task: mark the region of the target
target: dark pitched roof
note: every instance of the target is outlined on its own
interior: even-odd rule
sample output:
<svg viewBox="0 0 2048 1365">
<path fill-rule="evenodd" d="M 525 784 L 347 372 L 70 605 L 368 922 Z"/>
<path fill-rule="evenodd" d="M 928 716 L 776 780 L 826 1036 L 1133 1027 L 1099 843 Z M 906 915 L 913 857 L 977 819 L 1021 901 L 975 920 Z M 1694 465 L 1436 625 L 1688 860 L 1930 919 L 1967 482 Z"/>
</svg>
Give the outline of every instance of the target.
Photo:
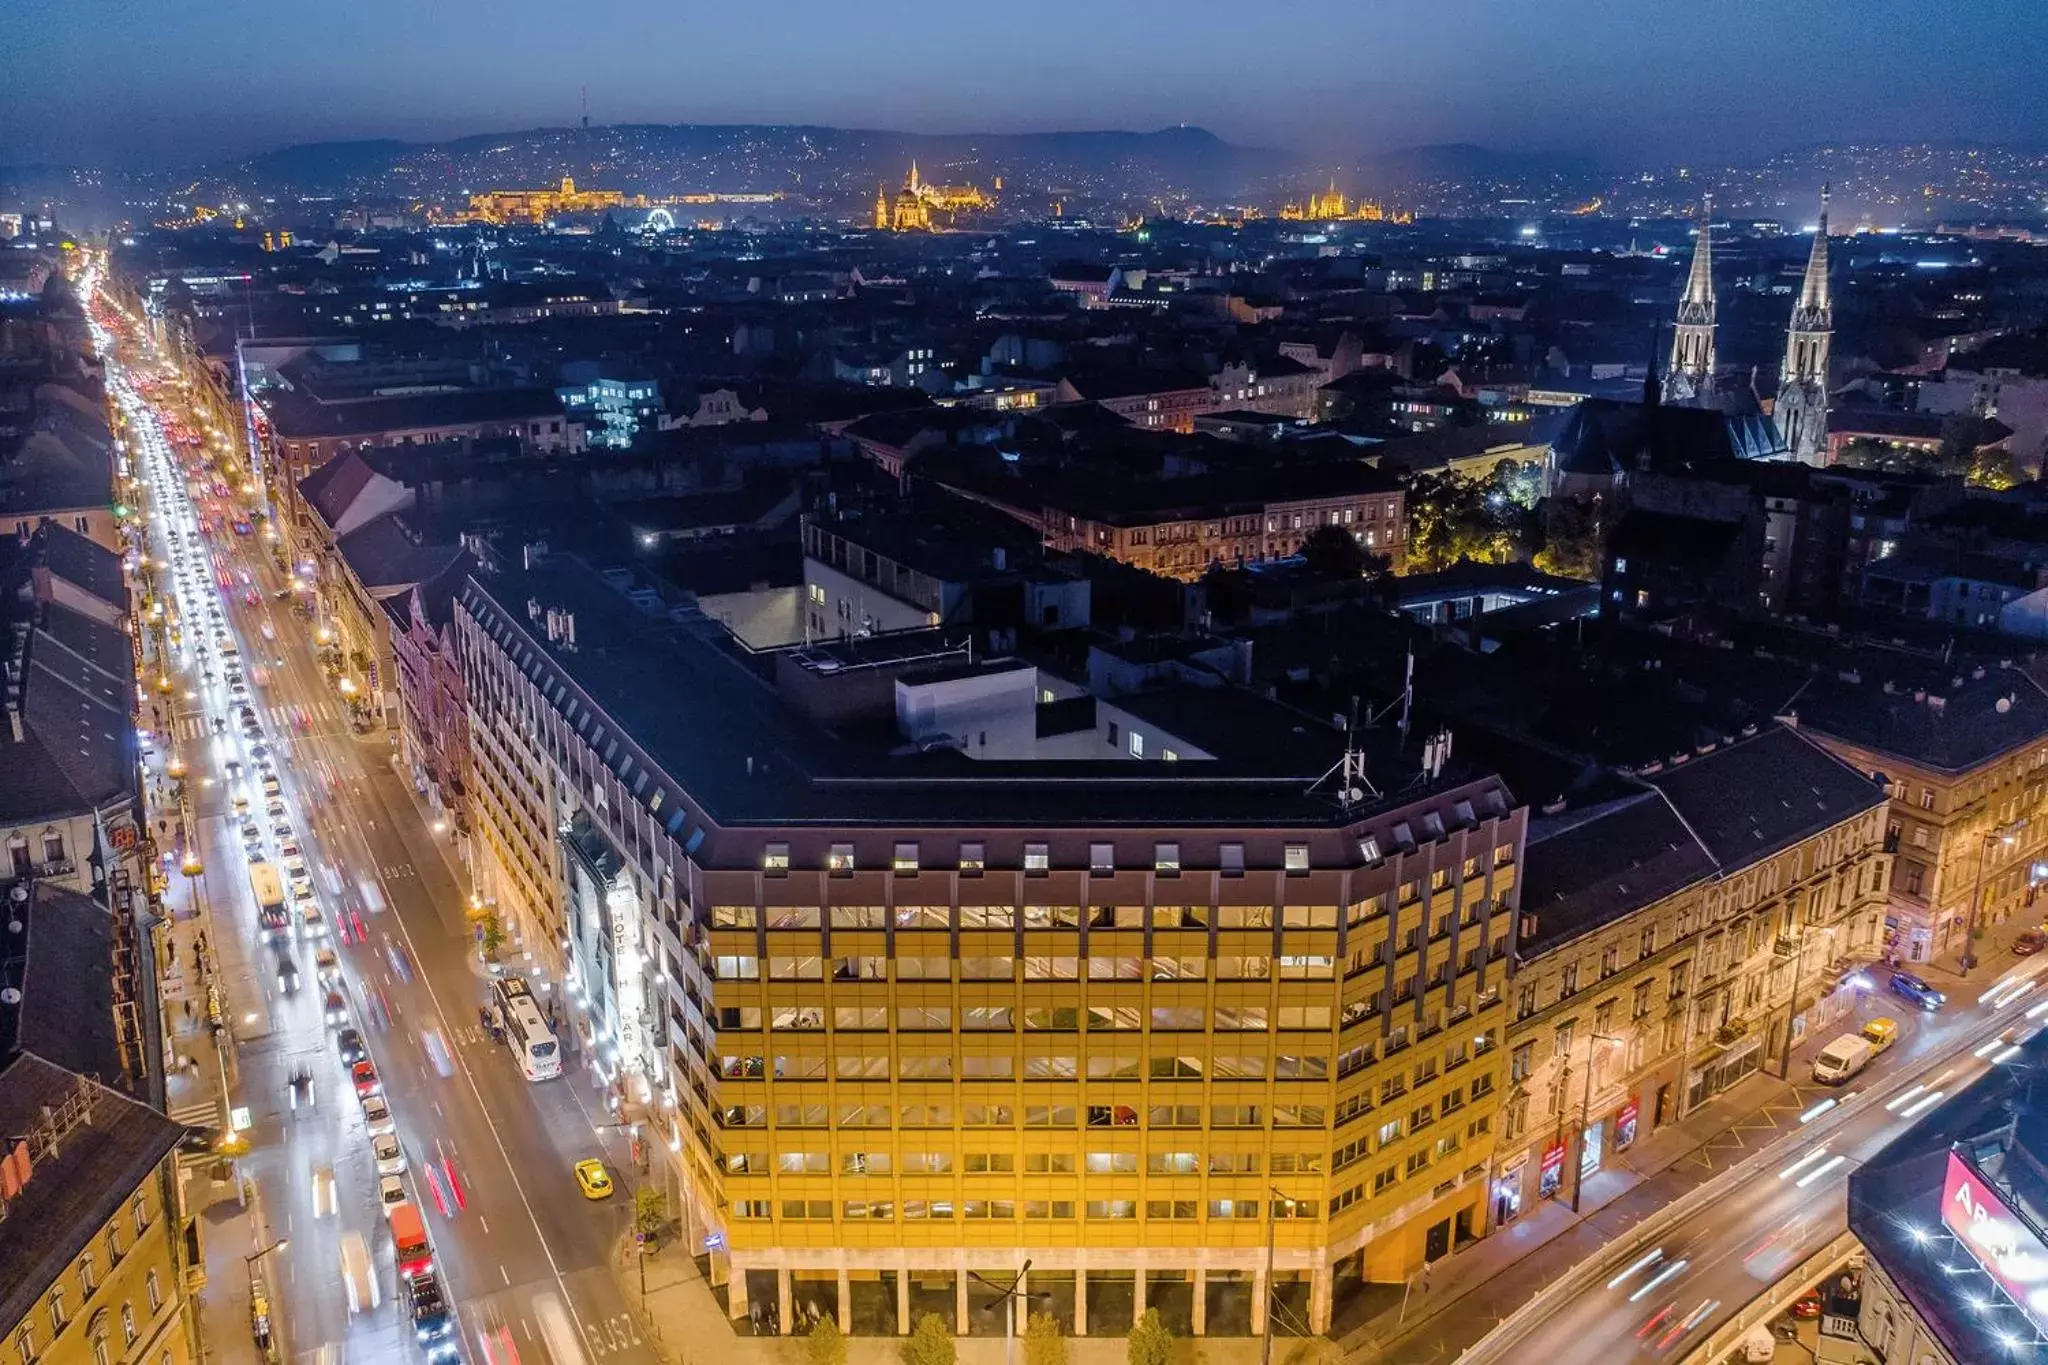
<svg viewBox="0 0 2048 1365">
<path fill-rule="evenodd" d="M 1522 939 L 1525 952 L 1551 949 L 1702 880 L 1732 873 L 1887 801 L 1884 789 L 1787 728 L 1774 726 L 1752 737 L 1638 780 L 1652 789 L 1555 820 L 1532 823 L 1524 875 L 1523 909 L 1536 915 L 1535 933 Z"/>
<path fill-rule="evenodd" d="M 0 1068 L 0 1135 L 34 1134 L 47 1114 L 78 1098 L 90 1103 L 90 1121 L 73 1127 L 52 1149 L 30 1150 L 30 1177 L 7 1205 L 6 1236 L 0 1236 L 0 1322 L 19 1322 L 78 1255 L 155 1171 L 186 1134 L 185 1128 L 146 1106 L 31 1053 L 22 1053 Z M 170 1216 L 159 1195 L 150 1201 L 153 1218 Z"/>
<path fill-rule="evenodd" d="M 1944 771 L 1964 771 L 2048 738 L 2048 697 L 2032 667 L 1984 668 L 1945 665 L 1940 659 L 1918 658 L 1896 651 L 1872 652 L 1862 667 L 1845 678 L 1842 672 L 1815 674 L 1785 705 L 1798 716 L 1801 726 L 1823 736 Z"/>
<path fill-rule="evenodd" d="M 1829 411 L 1828 424 L 1830 435 L 1855 437 L 1862 436 L 1908 440 L 1937 441 L 1942 438 L 1949 418 L 1947 414 L 1880 409 L 1834 408 Z M 1981 431 L 1980 446 L 1994 445 L 2010 437 L 2014 429 L 1995 419 L 1987 419 Z"/>
<path fill-rule="evenodd" d="M 1535 917 L 1535 927 L 1517 940 L 1525 956 L 1546 951 L 1655 902 L 1714 873 L 1714 861 L 1663 799 L 1650 792 L 1641 792 L 1558 824 L 1532 823 L 1524 871 L 1522 909 Z"/>
<path fill-rule="evenodd" d="M 130 714 L 135 687 L 130 646 L 126 635 L 58 604 L 43 606 L 38 623 L 24 632 L 23 738 L 14 740 L 9 729 L 0 729 L 0 821 L 18 823 L 77 813 L 112 802 L 133 791 L 135 782 L 134 729 Z"/>
<path fill-rule="evenodd" d="M 1718 563 L 1743 530 L 1742 523 L 1636 509 L 1627 513 L 1613 531 L 1609 547 L 1611 556 L 1636 557 L 1663 562 L 1686 561 L 1707 564 Z"/>
<path fill-rule="evenodd" d="M 124 615 L 128 608 L 129 598 L 120 555 L 62 524 L 52 521 L 39 528 L 36 537 L 43 564 L 53 576 L 71 584 Z"/>
<path fill-rule="evenodd" d="M 1667 468 L 1711 460 L 1779 458 L 1784 454 L 1784 443 L 1767 417 L 1661 404 L 1647 404 L 1603 398 L 1582 399 L 1550 445 L 1558 468 L 1567 473 L 1604 476 L 1640 467 Z"/>
<path fill-rule="evenodd" d="M 7 905 L 7 919 L 0 923 L 0 986 L 20 993 L 12 1002 L 0 996 L 0 1063 L 19 1051 L 32 1052 L 67 1069 L 111 1085 L 122 1083 L 123 1067 L 115 1025 L 113 985 L 113 922 L 111 914 L 93 898 L 38 880 L 26 901 Z"/>
<path fill-rule="evenodd" d="M 363 587 L 374 594 L 381 591 L 401 589 L 435 578 L 451 569 L 466 553 L 459 545 L 426 543 L 400 513 L 388 513 L 341 537 L 336 548 Z"/>
<path fill-rule="evenodd" d="M 376 474 L 370 463 L 353 450 L 334 457 L 299 481 L 300 495 L 329 527 L 335 526 Z"/>
<path fill-rule="evenodd" d="M 1724 872 L 1755 861 L 1887 801 L 1885 789 L 1788 727 L 1773 726 L 1754 736 L 1644 779 L 1667 797 Z"/>
</svg>

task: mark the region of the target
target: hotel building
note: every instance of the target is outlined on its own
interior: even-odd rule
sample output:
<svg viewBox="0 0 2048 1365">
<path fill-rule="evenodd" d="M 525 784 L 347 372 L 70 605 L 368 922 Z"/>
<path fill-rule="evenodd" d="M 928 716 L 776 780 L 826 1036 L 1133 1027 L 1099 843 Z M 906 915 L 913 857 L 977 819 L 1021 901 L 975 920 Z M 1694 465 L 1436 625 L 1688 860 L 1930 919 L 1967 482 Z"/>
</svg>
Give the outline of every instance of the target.
<svg viewBox="0 0 2048 1365">
<path fill-rule="evenodd" d="M 1345 732 L 1232 684 L 1229 665 L 1133 664 L 1096 651 L 1080 682 L 1021 659 L 976 659 L 930 632 L 750 657 L 705 618 L 618 572 L 534 552 L 476 573 L 455 596 L 454 640 L 470 706 L 480 887 L 567 987 L 582 1055 L 613 1087 L 623 1120 L 647 1125 L 653 1170 L 692 1251 L 709 1253 L 733 1315 L 834 1313 L 847 1330 L 893 1334 L 935 1311 L 961 1333 L 1001 1333 L 976 1271 L 1007 1282 L 1027 1258 L 1033 1306 L 1077 1333 L 1121 1334 L 1149 1306 L 1183 1332 L 1260 1333 L 1269 1301 L 1290 1330 L 1328 1331 L 1333 1303 L 1366 1282 L 1396 1282 L 1484 1230 L 1526 814 L 1496 776 L 1450 758 L 1448 738 Z"/>
</svg>

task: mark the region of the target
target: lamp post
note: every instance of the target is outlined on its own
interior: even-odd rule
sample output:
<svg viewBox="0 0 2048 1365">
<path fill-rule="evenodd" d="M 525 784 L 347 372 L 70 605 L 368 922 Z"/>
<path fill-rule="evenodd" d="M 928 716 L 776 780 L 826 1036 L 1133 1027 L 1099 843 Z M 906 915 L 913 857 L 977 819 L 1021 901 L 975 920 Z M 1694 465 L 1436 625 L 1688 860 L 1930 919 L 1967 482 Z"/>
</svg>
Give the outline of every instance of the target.
<svg viewBox="0 0 2048 1365">
<path fill-rule="evenodd" d="M 1792 1024 L 1796 1014 L 1800 978 L 1803 972 L 1804 954 L 1808 945 L 1808 935 L 1802 934 L 1798 948 L 1795 953 L 1790 993 L 1788 999 L 1785 1020 L 1785 1037 L 1782 1049 L 1779 1079 L 1784 1080 L 1789 1078 L 1790 1057 L 1792 1049 Z M 1826 927 L 1821 931 L 1830 941 L 1836 932 L 1833 927 Z"/>
<path fill-rule="evenodd" d="M 284 1249 L 289 1245 L 289 1237 L 282 1237 L 244 1256 L 250 1298 L 252 1334 L 266 1359 L 270 1358 L 273 1346 L 267 1303 L 257 1290 L 256 1275 L 258 1263 L 272 1252 Z"/>
<path fill-rule="evenodd" d="M 1031 1295 L 1026 1290 L 1027 1276 L 1033 1262 L 1027 1258 L 1016 1273 L 1016 1277 L 1008 1287 L 999 1286 L 977 1272 L 969 1271 L 970 1278 L 999 1293 L 997 1304 L 1003 1310 L 1005 1318 L 1004 1365 L 1014 1365 L 1017 1309 L 1020 1303 L 1031 1298 L 1049 1299 L 1050 1295 Z"/>
<path fill-rule="evenodd" d="M 1965 943 L 1959 962 L 1960 972 L 1965 978 L 1976 963 L 1976 956 L 1974 942 L 1980 908 L 1985 886 L 1988 861 L 1993 843 L 1997 842 L 2009 847 L 2017 841 L 2011 832 L 2001 833 L 1995 829 L 1985 831 L 1981 837 L 1977 874 L 1966 922 Z"/>
<path fill-rule="evenodd" d="M 1585 1168 L 1585 1135 L 1589 1126 L 1591 1088 L 1597 1068 L 1598 1045 L 1603 1042 L 1618 1043 L 1624 1041 L 1616 1036 L 1594 1032 L 1589 1035 L 1589 1053 L 1585 1079 L 1582 1089 L 1582 1098 L 1578 1137 L 1578 1153 L 1573 1172 L 1574 1176 L 1570 1206 L 1574 1213 L 1579 1212 Z"/>
<path fill-rule="evenodd" d="M 1297 1202 L 1283 1194 L 1275 1187 L 1269 1186 L 1270 1197 L 1267 1213 L 1264 1276 L 1263 1328 L 1261 1350 L 1261 1365 L 1272 1365 L 1273 1329 L 1274 1273 L 1276 1249 L 1276 1222 L 1278 1205 L 1284 1203 L 1291 1207 Z"/>
</svg>

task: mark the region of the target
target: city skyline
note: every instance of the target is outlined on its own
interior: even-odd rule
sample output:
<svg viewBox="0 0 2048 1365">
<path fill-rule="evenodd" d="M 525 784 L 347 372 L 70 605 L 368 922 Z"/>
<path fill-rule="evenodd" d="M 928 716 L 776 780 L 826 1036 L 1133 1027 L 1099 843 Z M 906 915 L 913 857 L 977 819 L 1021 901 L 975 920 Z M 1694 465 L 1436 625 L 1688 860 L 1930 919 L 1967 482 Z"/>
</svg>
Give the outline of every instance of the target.
<svg viewBox="0 0 2048 1365">
<path fill-rule="evenodd" d="M 61 161 L 143 167 L 199 164 L 297 142 L 387 137 L 416 141 L 575 121 L 586 86 L 593 123 L 801 123 L 946 134 L 1205 126 L 1230 143 L 1316 155 L 1366 155 L 1431 143 L 1474 142 L 1518 152 L 1565 151 L 1613 162 L 1666 162 L 1754 154 L 1817 140 L 2027 140 L 2038 133 L 2002 90 L 2037 87 L 2048 68 L 2048 15 L 2001 3 L 1975 28 L 1901 5 L 1809 4 L 1797 25 L 1779 25 L 1760 0 L 1741 0 L 1709 26 L 1663 19 L 1604 0 L 1574 0 L 1538 14 L 1470 0 L 1411 14 L 1370 15 L 1316 2 L 1279 24 L 1219 41 L 1222 7 L 1137 4 L 1126 18 L 1148 37 L 1140 61 L 1116 41 L 1053 45 L 1047 35 L 1088 31 L 1096 16 L 1064 0 L 1022 16 L 999 12 L 857 24 L 822 9 L 798 25 L 752 13 L 680 17 L 634 1 L 588 26 L 563 26 L 530 0 L 492 8 L 452 6 L 424 16 L 374 3 L 314 31 L 231 4 L 117 25 L 77 25 L 65 8 L 39 0 L 17 13 L 21 74 L 0 97 L 0 164 Z M 1629 59 L 1588 61 L 1576 45 L 1603 31 Z M 1942 82 L 1914 81 L 1916 71 L 1956 72 Z M 722 55 L 707 67 L 692 56 L 708 46 Z M 499 72 L 533 73 L 509 86 Z"/>
</svg>

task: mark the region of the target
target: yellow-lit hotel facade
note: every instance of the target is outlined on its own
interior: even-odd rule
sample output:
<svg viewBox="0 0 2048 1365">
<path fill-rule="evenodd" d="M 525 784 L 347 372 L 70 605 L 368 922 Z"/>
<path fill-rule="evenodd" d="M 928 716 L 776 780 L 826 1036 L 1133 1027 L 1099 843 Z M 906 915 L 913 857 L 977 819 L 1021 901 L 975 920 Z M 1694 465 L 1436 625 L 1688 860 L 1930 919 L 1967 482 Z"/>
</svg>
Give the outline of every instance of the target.
<svg viewBox="0 0 2048 1365">
<path fill-rule="evenodd" d="M 1033 1305 L 1077 1333 L 1120 1334 L 1149 1306 L 1192 1333 L 1261 1332 L 1268 1304 L 1316 1332 L 1361 1281 L 1396 1283 L 1485 1230 L 1496 1111 L 1505 1080 L 1504 1004 L 1527 814 L 1494 775 L 1445 763 L 1397 773 L 1425 747 L 1382 734 L 1375 745 L 1391 796 L 1349 767 L 1319 786 L 1316 757 L 1341 758 L 1344 735 L 1239 689 L 1100 694 L 1017 660 L 971 662 L 941 647 L 796 652 L 774 661 L 772 687 L 692 623 L 652 624 L 621 587 L 577 563 L 480 572 L 458 596 L 457 642 L 474 712 L 481 888 L 532 943 L 564 945 L 559 965 L 629 1118 L 650 1125 L 657 1170 L 693 1249 L 709 1252 L 733 1313 L 789 1329 L 822 1312 L 852 1331 L 893 1333 L 936 1311 L 962 1333 L 1001 1332 L 977 1273 L 1006 1284 L 1027 1259 Z M 925 735 L 910 759 L 843 740 L 866 697 L 893 697 L 903 731 Z"/>
</svg>

